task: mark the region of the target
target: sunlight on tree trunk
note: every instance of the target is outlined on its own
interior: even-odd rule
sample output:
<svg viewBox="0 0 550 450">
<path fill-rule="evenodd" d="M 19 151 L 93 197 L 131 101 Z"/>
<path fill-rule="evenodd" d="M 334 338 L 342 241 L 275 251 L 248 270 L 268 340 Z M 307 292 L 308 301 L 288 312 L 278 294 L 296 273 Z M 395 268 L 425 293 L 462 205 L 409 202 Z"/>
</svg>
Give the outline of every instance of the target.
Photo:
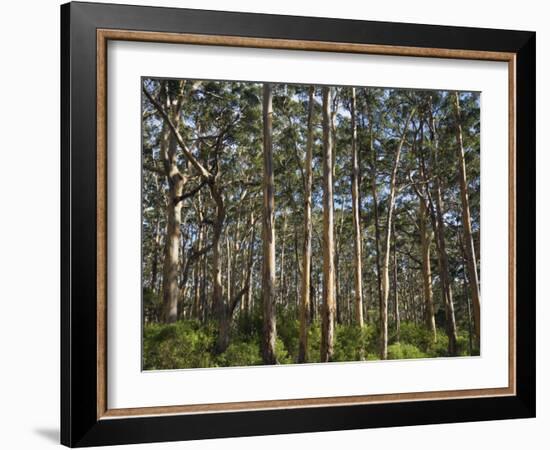
<svg viewBox="0 0 550 450">
<path fill-rule="evenodd" d="M 360 218 L 360 194 L 359 187 L 360 173 L 357 146 L 356 104 L 356 93 L 355 88 L 351 88 L 351 103 L 350 112 L 351 116 L 352 136 L 352 208 L 354 231 L 354 242 L 355 248 L 354 271 L 355 309 L 355 322 L 359 327 L 363 327 L 363 315 L 362 260 L 362 238 Z"/>
<path fill-rule="evenodd" d="M 300 322 L 299 348 L 298 361 L 302 363 L 308 360 L 307 348 L 309 308 L 310 308 L 311 274 L 312 231 L 311 214 L 312 169 L 313 147 L 313 120 L 314 98 L 314 87 L 310 86 L 309 91 L 307 129 L 307 140 L 306 144 L 304 192 L 304 236 L 303 247 L 302 270 L 301 298 L 300 305 L 300 314 L 299 318 Z"/>
<path fill-rule="evenodd" d="M 388 353 L 388 310 L 389 288 L 389 271 L 390 249 L 392 230 L 393 211 L 394 209 L 397 173 L 402 149 L 407 134 L 408 126 L 414 112 L 414 110 L 409 113 L 405 123 L 404 128 L 395 153 L 389 188 L 389 196 L 387 202 L 386 232 L 383 245 L 382 280 L 382 299 L 380 324 L 381 332 L 381 338 L 380 355 L 381 359 L 387 359 Z"/>
<path fill-rule="evenodd" d="M 263 135 L 264 175 L 263 190 L 264 194 L 263 215 L 263 271 L 262 286 L 263 308 L 263 347 L 262 352 L 264 364 L 276 364 L 275 348 L 276 336 L 275 307 L 275 259 L 274 196 L 273 153 L 272 134 L 272 95 L 272 88 L 270 84 L 264 82 L 263 91 Z"/>
<path fill-rule="evenodd" d="M 334 216 L 333 193 L 333 163 L 330 107 L 331 103 L 331 89 L 323 86 L 323 306 L 321 348 L 321 362 L 327 362 L 332 360 L 334 348 L 335 283 L 334 248 Z"/>
<path fill-rule="evenodd" d="M 480 300 L 479 285 L 475 250 L 472 232 L 466 169 L 460 111 L 459 95 L 456 91 L 454 94 L 454 102 L 456 125 L 456 132 L 459 175 L 462 209 L 462 217 L 464 237 L 464 245 L 466 252 L 469 285 L 473 302 L 474 320 L 476 343 L 477 347 L 480 348 Z"/>
</svg>

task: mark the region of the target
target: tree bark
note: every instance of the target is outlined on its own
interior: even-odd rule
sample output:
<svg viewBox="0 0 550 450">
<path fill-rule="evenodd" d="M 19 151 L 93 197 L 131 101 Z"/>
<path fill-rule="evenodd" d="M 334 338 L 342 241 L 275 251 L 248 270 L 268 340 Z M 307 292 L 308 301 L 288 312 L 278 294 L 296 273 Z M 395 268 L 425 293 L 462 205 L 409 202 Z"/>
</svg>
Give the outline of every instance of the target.
<svg viewBox="0 0 550 450">
<path fill-rule="evenodd" d="M 335 293 L 334 239 L 334 217 L 333 194 L 333 165 L 331 123 L 331 89 L 323 86 L 323 306 L 321 348 L 321 362 L 331 361 L 333 357 L 334 335 Z"/>
<path fill-rule="evenodd" d="M 254 215 L 254 211 L 251 211 L 249 217 L 249 222 L 251 229 L 251 235 L 248 247 L 248 268 L 246 273 L 243 277 L 243 288 L 246 287 L 246 291 L 243 304 L 243 311 L 245 316 L 249 316 L 251 308 L 252 298 L 252 274 L 254 266 L 254 247 L 256 236 L 256 220 Z"/>
<path fill-rule="evenodd" d="M 272 129 L 272 88 L 270 84 L 264 82 L 263 91 L 263 158 L 264 166 L 263 189 L 263 267 L 262 286 L 263 308 L 263 337 L 262 354 L 264 364 L 276 364 L 275 346 L 276 340 L 275 295 L 275 239 L 274 216 L 274 187 Z"/>
<path fill-rule="evenodd" d="M 393 280 L 394 302 L 394 317 L 395 321 L 396 341 L 399 342 L 400 338 L 400 319 L 399 300 L 398 283 L 397 272 L 398 274 L 397 263 L 396 241 L 395 222 L 393 225 L 393 243 L 392 247 L 393 271 Z"/>
<path fill-rule="evenodd" d="M 370 158 L 371 180 L 371 193 L 372 197 L 375 232 L 376 274 L 378 306 L 380 312 L 382 309 L 382 295 L 381 262 L 381 253 L 380 249 L 381 235 L 378 210 L 378 190 L 376 182 L 377 168 L 377 159 L 374 146 L 373 125 L 373 120 L 371 108 L 368 105 L 368 98 L 366 95 L 368 121 L 369 123 L 369 148 Z"/>
<path fill-rule="evenodd" d="M 178 320 L 178 278 L 181 214 L 182 203 L 177 199 L 181 197 L 186 180 L 177 167 L 177 143 L 166 121 L 162 124 L 161 153 L 165 175 L 168 183 L 168 201 L 166 207 L 166 232 L 163 268 L 163 318 L 165 323 L 172 323 Z M 172 120 L 177 128 L 180 121 L 178 111 L 171 110 Z"/>
<path fill-rule="evenodd" d="M 167 206 L 167 221 L 163 270 L 163 305 L 164 313 L 163 315 L 165 323 L 172 323 L 176 321 L 178 316 L 178 279 L 179 256 L 180 236 L 181 214 L 181 202 L 175 202 L 174 200 L 181 192 L 183 188 L 183 180 L 173 180 L 173 185 L 169 190 L 169 202 Z"/>
<path fill-rule="evenodd" d="M 419 217 L 420 239 L 422 259 L 423 291 L 424 295 L 425 313 L 425 320 L 427 329 L 429 330 L 432 336 L 433 342 L 436 342 L 437 338 L 433 297 L 430 255 L 430 250 L 432 235 L 427 229 L 427 210 L 424 198 L 419 197 L 419 201 L 420 205 L 419 210 Z"/>
<path fill-rule="evenodd" d="M 209 184 L 211 194 L 216 206 L 216 215 L 213 226 L 212 247 L 212 266 L 211 270 L 213 287 L 212 302 L 214 313 L 218 320 L 219 329 L 215 352 L 219 354 L 224 352 L 227 348 L 229 344 L 230 319 L 228 315 L 228 304 L 224 301 L 223 294 L 222 276 L 221 267 L 221 236 L 225 219 L 225 208 L 222 195 L 218 188 L 216 182 Z"/>
<path fill-rule="evenodd" d="M 392 228 L 393 212 L 395 200 L 397 173 L 402 149 L 406 136 L 409 123 L 414 112 L 414 109 L 408 116 L 406 120 L 402 135 L 397 147 L 394 159 L 389 188 L 390 188 L 387 210 L 386 231 L 383 244 L 382 281 L 382 301 L 380 315 L 381 338 L 380 355 L 381 359 L 387 359 L 388 335 L 388 309 L 389 287 L 389 269 L 390 251 Z"/>
<path fill-rule="evenodd" d="M 215 204 L 215 217 L 213 225 L 212 244 L 212 265 L 211 269 L 213 286 L 212 291 L 212 308 L 218 320 L 219 328 L 215 352 L 220 353 L 226 350 L 229 344 L 229 336 L 233 299 L 224 300 L 221 271 L 221 254 L 220 241 L 226 214 L 223 196 L 220 190 L 219 179 L 221 174 L 218 169 L 215 174 L 210 172 L 195 156 L 186 143 L 178 129 L 179 122 L 175 123 L 175 119 L 179 119 L 179 114 L 181 106 L 181 99 L 177 102 L 167 102 L 167 106 L 175 103 L 173 107 L 178 113 L 174 114 L 169 114 L 159 101 L 152 96 L 144 87 L 143 92 L 153 104 L 164 120 L 164 124 L 168 126 L 177 144 L 190 164 L 198 174 L 202 181 L 202 185 L 207 184 Z M 220 153 L 223 140 L 223 135 L 230 128 L 226 128 L 217 138 L 215 151 Z M 175 197 L 180 203 L 184 197 L 181 192 Z M 180 98 L 183 98 L 183 83 L 180 90 Z"/>
<path fill-rule="evenodd" d="M 285 268 L 284 270 L 285 262 L 286 233 L 287 229 L 287 214 L 286 210 L 283 210 L 282 215 L 282 224 L 281 231 L 279 237 L 281 244 L 279 271 L 279 303 L 282 307 L 286 307 L 287 297 L 286 299 L 285 279 Z"/>
<path fill-rule="evenodd" d="M 363 309 L 362 266 L 362 240 L 360 216 L 360 192 L 359 188 L 360 172 L 357 147 L 356 101 L 356 93 L 355 88 L 351 88 L 351 105 L 350 109 L 352 133 L 352 144 L 351 142 L 352 151 L 352 208 L 354 232 L 354 272 L 355 308 L 355 322 L 359 327 L 363 327 Z"/>
<path fill-rule="evenodd" d="M 301 293 L 300 309 L 299 318 L 300 324 L 299 347 L 298 362 L 301 363 L 307 362 L 308 358 L 307 351 L 308 323 L 309 310 L 310 306 L 311 276 L 312 231 L 311 212 L 312 170 L 313 148 L 313 124 L 314 88 L 312 85 L 309 89 L 308 111 L 307 140 L 306 144 L 304 192 L 304 239 L 303 243 Z"/>
<path fill-rule="evenodd" d="M 460 106 L 458 92 L 454 92 L 454 104 L 456 123 L 456 132 L 459 174 L 459 178 L 461 194 L 463 230 L 464 238 L 464 246 L 466 251 L 469 287 L 472 298 L 474 316 L 475 342 L 479 350 L 480 347 L 480 301 L 479 284 L 476 255 L 472 233 L 466 170 L 462 130 L 460 111 Z"/>
<path fill-rule="evenodd" d="M 436 175 L 435 184 L 435 189 L 436 193 L 435 204 L 437 223 L 436 231 L 438 238 L 439 262 L 440 275 L 446 310 L 446 319 L 447 333 L 449 341 L 448 346 L 448 351 L 451 356 L 455 356 L 457 351 L 456 346 L 457 338 L 456 325 L 452 292 L 452 287 L 449 275 L 449 265 L 444 233 L 444 225 L 442 199 L 439 177 Z"/>
<path fill-rule="evenodd" d="M 155 228 L 153 239 L 153 258 L 151 272 L 151 279 L 150 284 L 152 292 L 157 293 L 158 276 L 159 268 L 159 251 L 161 243 L 161 237 L 160 222 L 161 210 L 160 205 L 157 205 L 156 211 Z M 155 185 L 157 192 L 160 192 L 158 181 L 158 177 L 156 173 L 154 175 Z"/>
<path fill-rule="evenodd" d="M 457 352 L 456 344 L 457 340 L 457 335 L 452 292 L 452 286 L 449 274 L 449 265 L 444 232 L 445 228 L 443 217 L 443 205 L 440 178 L 436 172 L 434 179 L 435 197 L 435 211 L 432 213 L 434 217 L 434 225 L 436 236 L 436 247 L 438 251 L 438 258 L 442 292 L 445 306 L 446 320 L 446 330 L 448 338 L 448 352 L 450 356 L 455 356 Z M 439 145 L 433 112 L 431 108 L 431 99 L 429 111 L 430 116 L 429 125 L 432 143 L 434 150 L 434 157 L 436 168 L 439 160 Z"/>
</svg>

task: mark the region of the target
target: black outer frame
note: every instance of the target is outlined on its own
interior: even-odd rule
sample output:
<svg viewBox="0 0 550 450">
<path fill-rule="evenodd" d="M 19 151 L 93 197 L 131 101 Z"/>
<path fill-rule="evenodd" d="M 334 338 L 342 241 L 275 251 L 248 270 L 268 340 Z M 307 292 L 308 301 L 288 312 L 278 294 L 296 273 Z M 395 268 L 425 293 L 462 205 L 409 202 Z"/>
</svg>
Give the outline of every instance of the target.
<svg viewBox="0 0 550 450">
<path fill-rule="evenodd" d="M 61 443 L 71 447 L 322 431 L 534 417 L 536 408 L 535 347 L 535 33 L 531 32 L 257 14 L 75 2 L 61 5 Z M 505 52 L 516 53 L 516 189 L 517 195 L 516 218 L 516 299 L 516 372 L 517 396 L 493 397 L 272 410 L 107 419 L 97 420 L 97 400 L 96 175 L 96 34 L 97 28 L 322 41 Z"/>
</svg>

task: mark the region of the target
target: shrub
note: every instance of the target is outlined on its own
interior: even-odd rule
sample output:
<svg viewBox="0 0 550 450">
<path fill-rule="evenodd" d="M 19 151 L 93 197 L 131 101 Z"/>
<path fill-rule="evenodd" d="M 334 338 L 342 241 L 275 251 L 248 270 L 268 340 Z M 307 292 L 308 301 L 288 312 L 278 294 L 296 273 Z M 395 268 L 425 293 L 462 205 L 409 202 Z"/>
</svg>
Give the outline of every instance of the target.
<svg viewBox="0 0 550 450">
<path fill-rule="evenodd" d="M 479 356 L 479 349 L 476 345 L 474 336 L 472 336 L 472 348 L 470 354 L 470 344 L 469 340 L 470 340 L 468 331 L 459 331 L 457 339 L 457 354 L 460 356 Z"/>
<path fill-rule="evenodd" d="M 321 334 L 321 325 L 319 321 L 313 321 L 310 325 L 308 331 L 308 357 L 307 361 L 310 363 L 320 362 Z"/>
<path fill-rule="evenodd" d="M 256 310 L 250 316 L 240 315 L 236 317 L 231 329 L 230 344 L 224 353 L 217 355 L 213 352 L 217 336 L 217 324 L 213 322 L 204 324 L 196 320 L 185 320 L 172 324 L 148 323 L 144 325 L 143 340 L 143 366 L 145 370 L 153 370 L 207 367 L 248 366 L 262 364 L 261 347 L 261 337 L 262 323 L 260 311 Z M 401 326 L 400 342 L 393 342 L 388 348 L 388 359 L 409 359 L 448 356 L 448 339 L 444 330 L 438 329 L 436 342 L 432 342 L 432 334 L 422 325 L 404 322 Z M 334 352 L 333 361 L 379 360 L 379 331 L 376 325 L 366 324 L 361 328 L 355 325 L 335 324 Z M 296 363 L 298 358 L 299 332 L 299 321 L 294 318 L 292 314 L 277 314 L 277 338 L 275 348 L 275 355 L 280 365 Z M 310 364 L 320 362 L 321 332 L 321 321 L 313 321 L 308 328 L 308 351 L 307 360 Z M 462 356 L 469 356 L 469 337 L 467 331 L 460 331 L 457 341 L 457 353 Z M 474 348 L 472 354 L 480 354 Z"/>
<path fill-rule="evenodd" d="M 260 308 L 256 308 L 250 315 L 239 314 L 235 322 L 232 332 L 232 338 L 239 341 L 259 340 L 262 332 L 262 318 Z"/>
<path fill-rule="evenodd" d="M 335 334 L 334 359 L 336 361 L 357 361 L 365 359 L 369 345 L 375 338 L 374 326 L 365 325 L 361 328 L 355 325 L 336 325 Z"/>
<path fill-rule="evenodd" d="M 161 297 L 152 290 L 148 288 L 143 288 L 142 294 L 144 318 L 146 322 L 157 322 L 160 320 L 162 308 L 162 301 Z"/>
<path fill-rule="evenodd" d="M 437 332 L 437 337 L 436 342 L 432 343 L 429 347 L 427 352 L 429 357 L 443 357 L 448 356 L 448 338 L 444 330 L 438 329 Z"/>
<path fill-rule="evenodd" d="M 211 352 L 215 338 L 214 328 L 209 325 L 202 325 L 195 321 L 181 321 L 176 323 L 168 325 L 158 324 L 145 325 L 143 336 L 143 366 L 145 370 L 173 369 L 199 367 L 210 367 L 215 365 Z"/>
<path fill-rule="evenodd" d="M 217 361 L 217 365 L 222 366 L 246 366 L 263 364 L 260 353 L 260 347 L 258 341 L 253 341 L 251 342 L 241 342 L 231 343 L 225 352 L 218 357 Z"/>
<path fill-rule="evenodd" d="M 287 316 L 280 316 L 277 321 L 277 337 L 281 342 L 278 346 L 283 346 L 288 354 L 292 362 L 296 362 L 298 357 L 299 337 L 299 321 Z"/>
<path fill-rule="evenodd" d="M 388 359 L 407 359 L 424 358 L 428 356 L 415 346 L 410 344 L 400 343 L 394 343 L 388 347 Z"/>
<path fill-rule="evenodd" d="M 433 337 L 430 331 L 423 325 L 417 325 L 413 323 L 407 322 L 403 322 L 400 326 L 400 342 L 407 343 L 412 345 L 425 352 L 433 345 Z"/>
<path fill-rule="evenodd" d="M 294 362 L 292 357 L 291 356 L 288 352 L 282 340 L 278 337 L 276 340 L 275 347 L 275 355 L 276 359 L 279 364 L 290 364 Z"/>
</svg>

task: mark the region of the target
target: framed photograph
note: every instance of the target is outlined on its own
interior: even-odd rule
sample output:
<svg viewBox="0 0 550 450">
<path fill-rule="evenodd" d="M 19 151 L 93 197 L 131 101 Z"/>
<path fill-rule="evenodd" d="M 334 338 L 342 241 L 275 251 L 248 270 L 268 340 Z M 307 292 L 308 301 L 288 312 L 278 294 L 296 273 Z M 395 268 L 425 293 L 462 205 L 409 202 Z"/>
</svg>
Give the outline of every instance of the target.
<svg viewBox="0 0 550 450">
<path fill-rule="evenodd" d="M 531 32 L 70 2 L 61 7 L 62 118 L 61 442 L 70 447 L 535 417 L 535 33 Z"/>
</svg>

